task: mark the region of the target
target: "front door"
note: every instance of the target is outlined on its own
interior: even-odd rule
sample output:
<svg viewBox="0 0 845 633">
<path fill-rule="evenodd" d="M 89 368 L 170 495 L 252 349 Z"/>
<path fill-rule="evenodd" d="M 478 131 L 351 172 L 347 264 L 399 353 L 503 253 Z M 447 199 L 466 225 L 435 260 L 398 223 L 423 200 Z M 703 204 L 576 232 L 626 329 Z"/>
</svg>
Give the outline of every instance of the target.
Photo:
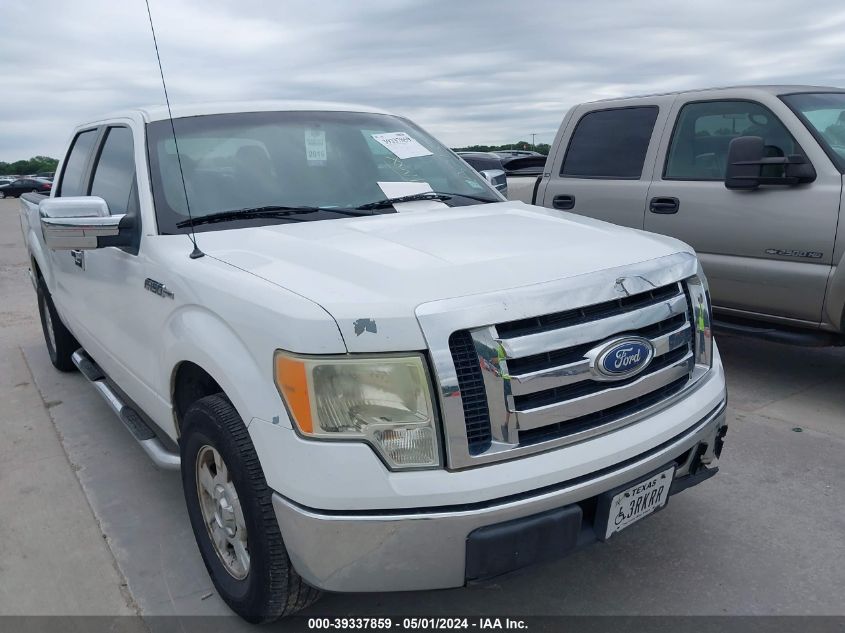
<svg viewBox="0 0 845 633">
<path fill-rule="evenodd" d="M 831 265 L 841 190 L 841 175 L 786 106 L 778 101 L 766 104 L 740 99 L 697 101 L 687 98 L 674 103 L 671 120 L 676 122 L 661 144 L 654 180 L 648 194 L 649 201 L 677 199 L 677 209 L 652 208 L 646 211 L 645 229 L 681 239 L 696 249 L 709 280 L 714 306 L 738 315 L 773 317 L 819 323 Z M 723 185 L 729 141 L 739 136 L 761 136 L 770 156 L 805 154 L 818 174 L 814 183 L 792 187 L 764 186 L 752 191 L 729 190 Z M 784 123 L 787 119 L 796 135 L 792 135 Z"/>
<path fill-rule="evenodd" d="M 157 330 L 151 312 L 146 309 L 149 295 L 144 289 L 147 265 L 141 251 L 141 221 L 137 190 L 133 133 L 130 127 L 115 124 L 103 130 L 95 152 L 84 194 L 104 198 L 112 215 L 127 214 L 133 218 L 137 239 L 136 245 L 126 247 L 109 246 L 90 250 L 70 252 L 76 263 L 76 275 L 70 277 L 73 285 L 69 289 L 74 314 L 79 315 L 79 341 L 103 369 L 133 400 L 143 405 L 150 398 L 150 389 L 144 378 L 147 369 L 154 364 L 155 358 L 150 343 Z"/>
</svg>

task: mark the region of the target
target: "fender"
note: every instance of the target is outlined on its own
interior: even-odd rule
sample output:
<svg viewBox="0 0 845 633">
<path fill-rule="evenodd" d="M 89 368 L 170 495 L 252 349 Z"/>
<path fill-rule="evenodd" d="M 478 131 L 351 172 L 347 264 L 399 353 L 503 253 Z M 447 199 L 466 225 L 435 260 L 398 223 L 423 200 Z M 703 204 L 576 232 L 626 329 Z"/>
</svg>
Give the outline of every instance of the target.
<svg viewBox="0 0 845 633">
<path fill-rule="evenodd" d="M 821 327 L 824 329 L 831 329 L 842 334 L 845 327 L 845 254 L 839 261 L 839 263 L 831 268 L 823 310 Z"/>
<path fill-rule="evenodd" d="M 246 423 L 256 417 L 267 420 L 276 419 L 287 428 L 291 428 L 289 418 L 273 381 L 273 348 L 263 349 L 262 358 L 257 359 L 239 335 L 219 316 L 203 307 L 193 304 L 182 307 L 169 318 L 162 333 L 161 375 L 164 382 L 156 387 L 172 405 L 172 385 L 180 363 L 189 361 L 204 369 L 220 386 Z M 178 434 L 174 419 L 166 430 Z"/>
</svg>

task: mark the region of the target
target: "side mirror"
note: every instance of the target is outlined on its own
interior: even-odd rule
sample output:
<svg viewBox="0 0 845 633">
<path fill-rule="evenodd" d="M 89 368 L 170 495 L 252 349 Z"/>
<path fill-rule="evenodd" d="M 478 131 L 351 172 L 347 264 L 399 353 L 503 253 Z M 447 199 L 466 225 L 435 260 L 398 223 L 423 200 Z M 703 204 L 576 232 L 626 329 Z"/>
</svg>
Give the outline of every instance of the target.
<svg viewBox="0 0 845 633">
<path fill-rule="evenodd" d="M 106 246 L 119 245 L 116 239 L 120 234 L 121 228 L 128 228 L 126 220 L 130 220 L 124 215 L 110 215 L 107 203 L 102 198 L 93 196 L 48 198 L 39 204 L 40 219 L 44 240 L 48 248 L 56 250 L 94 249 Z"/>
<path fill-rule="evenodd" d="M 507 180 L 505 171 L 500 169 L 491 169 L 489 170 L 482 170 L 478 172 L 498 191 L 503 195 L 507 197 Z"/>
<path fill-rule="evenodd" d="M 742 190 L 753 190 L 762 185 L 782 185 L 791 186 L 813 182 L 817 176 L 813 167 L 803 155 L 797 154 L 786 156 L 766 156 L 766 147 L 762 138 L 755 136 L 744 136 L 733 139 L 729 145 L 725 178 L 725 187 L 729 189 Z M 772 170 L 778 175 L 771 175 Z"/>
</svg>

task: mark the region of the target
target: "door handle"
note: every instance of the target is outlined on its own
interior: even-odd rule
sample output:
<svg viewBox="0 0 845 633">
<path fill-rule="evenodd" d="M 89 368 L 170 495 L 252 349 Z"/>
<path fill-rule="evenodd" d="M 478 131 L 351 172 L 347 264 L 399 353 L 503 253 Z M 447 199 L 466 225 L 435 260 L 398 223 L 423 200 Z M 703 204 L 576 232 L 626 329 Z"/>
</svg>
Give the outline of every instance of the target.
<svg viewBox="0 0 845 633">
<path fill-rule="evenodd" d="M 74 249 L 69 251 L 70 254 L 73 259 L 76 266 L 84 270 L 85 269 L 84 254 L 83 250 Z"/>
<path fill-rule="evenodd" d="M 553 198 L 553 207 L 556 209 L 565 210 L 569 210 L 574 208 L 575 204 L 575 196 L 571 195 L 558 195 Z"/>
<path fill-rule="evenodd" d="M 649 210 L 653 213 L 658 214 L 674 214 L 678 212 L 680 204 L 678 198 L 672 197 L 656 197 L 651 199 L 649 206 Z"/>
</svg>

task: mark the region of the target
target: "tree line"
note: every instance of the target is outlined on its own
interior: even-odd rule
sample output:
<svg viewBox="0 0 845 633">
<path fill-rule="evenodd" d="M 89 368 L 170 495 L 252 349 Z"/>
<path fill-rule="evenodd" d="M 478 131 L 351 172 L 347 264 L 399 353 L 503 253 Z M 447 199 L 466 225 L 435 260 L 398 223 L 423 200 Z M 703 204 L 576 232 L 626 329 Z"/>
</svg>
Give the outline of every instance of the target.
<svg viewBox="0 0 845 633">
<path fill-rule="evenodd" d="M 19 175 L 26 175 L 47 172 L 55 172 L 59 161 L 54 158 L 46 156 L 36 156 L 29 159 L 18 160 L 13 162 L 8 162 L 0 161 L 0 175 L 10 174 Z"/>
<path fill-rule="evenodd" d="M 532 150 L 544 155 L 548 155 L 550 148 L 550 144 L 544 143 L 539 143 L 532 147 L 531 143 L 525 141 L 521 141 L 516 143 L 499 145 L 475 145 L 458 148 L 453 148 L 454 151 L 492 152 L 503 150 Z"/>
</svg>

